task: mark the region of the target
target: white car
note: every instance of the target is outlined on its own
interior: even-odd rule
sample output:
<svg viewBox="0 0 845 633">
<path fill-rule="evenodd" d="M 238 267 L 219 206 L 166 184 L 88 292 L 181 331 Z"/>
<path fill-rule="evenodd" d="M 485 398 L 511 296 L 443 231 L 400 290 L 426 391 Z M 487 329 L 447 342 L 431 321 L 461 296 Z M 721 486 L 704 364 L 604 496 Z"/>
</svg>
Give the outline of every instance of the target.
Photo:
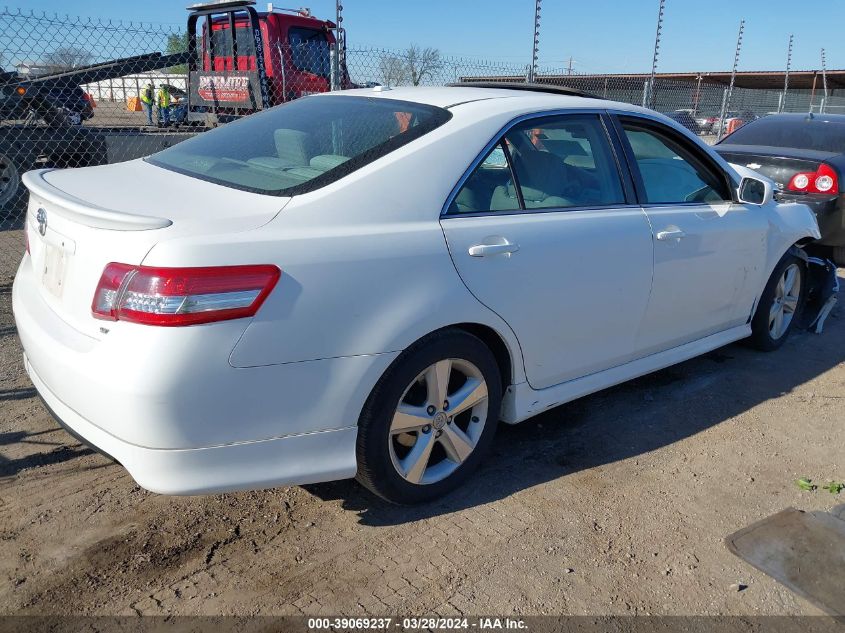
<svg viewBox="0 0 845 633">
<path fill-rule="evenodd" d="M 119 461 L 144 488 L 167 494 L 197 494 L 356 477 L 372 491 L 393 502 L 412 503 L 443 495 L 468 477 L 489 447 L 498 422 L 516 423 L 565 402 L 747 337 L 764 349 L 775 349 L 786 339 L 804 295 L 805 265 L 800 245 L 819 237 L 815 218 L 804 205 L 777 205 L 770 181 L 738 172 L 686 130 L 662 115 L 631 105 L 527 89 L 468 87 L 361 89 L 307 97 L 202 134 L 143 160 L 83 169 L 31 171 L 23 179 L 31 192 L 26 225 L 27 250 L 16 277 L 12 299 L 27 371 L 47 406 L 70 432 Z"/>
</svg>

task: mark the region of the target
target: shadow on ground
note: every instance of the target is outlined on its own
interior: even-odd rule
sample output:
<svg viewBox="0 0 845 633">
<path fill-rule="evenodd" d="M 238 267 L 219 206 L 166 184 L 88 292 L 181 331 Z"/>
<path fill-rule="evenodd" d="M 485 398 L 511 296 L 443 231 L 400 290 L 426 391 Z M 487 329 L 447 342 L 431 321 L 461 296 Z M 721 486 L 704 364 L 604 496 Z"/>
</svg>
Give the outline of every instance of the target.
<svg viewBox="0 0 845 633">
<path fill-rule="evenodd" d="M 64 434 L 57 434 L 58 429 L 48 429 L 48 430 L 33 433 L 21 432 L 12 432 L 0 433 L 0 446 L 16 444 L 29 444 L 47 448 L 52 447 L 49 452 L 38 452 L 14 459 L 10 459 L 0 454 L 0 478 L 12 477 L 27 469 L 53 465 L 95 453 L 90 449 L 80 444 L 68 445 L 67 440 L 76 441 Z M 56 434 L 53 441 L 44 440 L 40 437 L 49 434 Z"/>
<path fill-rule="evenodd" d="M 479 470 L 458 490 L 442 500 L 418 507 L 394 506 L 375 497 L 352 480 L 306 486 L 306 490 L 323 500 L 341 499 L 345 508 L 359 513 L 361 524 L 376 526 L 400 524 L 492 502 L 520 491 L 576 472 L 641 455 L 679 441 L 721 423 L 765 401 L 791 391 L 845 360 L 845 318 L 832 318 L 822 336 L 798 332 L 778 351 L 767 355 L 737 344 L 555 408 L 516 426 L 500 425 L 492 450 Z"/>
</svg>

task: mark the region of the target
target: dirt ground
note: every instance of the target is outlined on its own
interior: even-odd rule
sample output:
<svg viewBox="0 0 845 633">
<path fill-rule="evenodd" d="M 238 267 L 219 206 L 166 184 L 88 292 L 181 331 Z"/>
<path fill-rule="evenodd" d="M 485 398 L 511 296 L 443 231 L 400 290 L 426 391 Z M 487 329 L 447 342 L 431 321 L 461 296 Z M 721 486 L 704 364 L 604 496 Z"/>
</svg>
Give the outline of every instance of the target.
<svg viewBox="0 0 845 633">
<path fill-rule="evenodd" d="M 145 492 L 118 466 L 85 448 L 55 425 L 37 399 L 21 365 L 8 285 L 0 295 L 0 614 L 442 614 L 820 614 L 816 608 L 728 553 L 724 536 L 784 508 L 826 509 L 845 501 L 845 494 L 800 492 L 793 481 L 799 476 L 845 480 L 845 308 L 834 312 L 823 335 L 797 334 L 778 353 L 764 354 L 736 345 L 556 409 L 517 427 L 501 427 L 491 455 L 466 487 L 441 502 L 418 508 L 398 508 L 379 502 L 352 481 L 208 497 L 172 498 Z"/>
</svg>

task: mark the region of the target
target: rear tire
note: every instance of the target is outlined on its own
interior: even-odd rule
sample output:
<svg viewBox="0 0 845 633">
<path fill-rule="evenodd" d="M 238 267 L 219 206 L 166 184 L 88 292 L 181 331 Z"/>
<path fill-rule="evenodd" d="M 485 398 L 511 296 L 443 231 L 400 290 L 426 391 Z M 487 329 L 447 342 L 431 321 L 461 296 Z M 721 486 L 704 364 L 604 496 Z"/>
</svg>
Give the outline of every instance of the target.
<svg viewBox="0 0 845 633">
<path fill-rule="evenodd" d="M 399 504 L 415 504 L 441 497 L 462 484 L 478 465 L 492 442 L 499 418 L 502 396 L 500 373 L 493 353 L 480 339 L 459 329 L 447 329 L 433 333 L 408 348 L 397 358 L 374 388 L 362 411 L 357 440 L 358 480 L 372 492 L 388 501 Z"/>
<path fill-rule="evenodd" d="M 778 263 L 765 287 L 751 323 L 752 331 L 750 341 L 753 346 L 762 351 L 773 351 L 781 347 L 794 327 L 802 310 L 806 295 L 806 266 L 804 261 L 788 252 Z"/>
</svg>

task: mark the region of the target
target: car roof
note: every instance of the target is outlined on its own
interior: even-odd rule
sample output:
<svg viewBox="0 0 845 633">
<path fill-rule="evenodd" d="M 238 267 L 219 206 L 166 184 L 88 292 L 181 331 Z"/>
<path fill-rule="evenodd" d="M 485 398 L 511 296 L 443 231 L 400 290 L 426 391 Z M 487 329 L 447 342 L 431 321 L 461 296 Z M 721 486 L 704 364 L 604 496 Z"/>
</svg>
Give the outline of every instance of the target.
<svg viewBox="0 0 845 633">
<path fill-rule="evenodd" d="M 314 95 L 319 97 L 337 95 L 371 97 L 406 101 L 451 109 L 464 104 L 486 101 L 491 113 L 509 113 L 518 114 L 540 110 L 567 109 L 610 109 L 637 112 L 648 112 L 643 108 L 626 103 L 616 102 L 592 97 L 574 96 L 522 89 L 453 85 L 437 87 L 402 87 L 390 88 L 379 86 L 372 88 L 346 90 Z"/>
</svg>

